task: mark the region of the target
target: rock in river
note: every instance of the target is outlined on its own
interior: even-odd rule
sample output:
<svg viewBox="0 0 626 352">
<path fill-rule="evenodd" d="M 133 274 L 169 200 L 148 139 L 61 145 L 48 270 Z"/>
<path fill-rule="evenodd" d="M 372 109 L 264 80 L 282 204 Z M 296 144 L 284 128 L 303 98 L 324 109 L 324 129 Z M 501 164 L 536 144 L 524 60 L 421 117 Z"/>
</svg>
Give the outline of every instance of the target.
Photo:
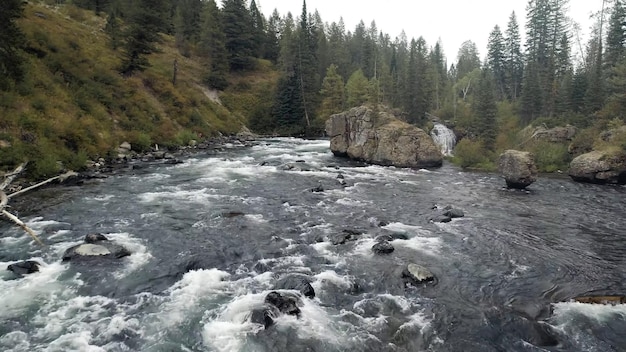
<svg viewBox="0 0 626 352">
<path fill-rule="evenodd" d="M 12 264 L 7 267 L 7 270 L 11 271 L 16 275 L 20 277 L 29 274 L 33 273 L 38 272 L 41 265 L 37 261 L 27 260 L 28 261 L 23 261 Z"/>
<path fill-rule="evenodd" d="M 387 241 L 381 241 L 372 246 L 372 250 L 374 253 L 379 255 L 388 254 L 392 253 L 395 249 L 391 243 Z"/>
<path fill-rule="evenodd" d="M 427 167 L 438 167 L 442 165 L 443 156 L 430 135 L 421 129 L 396 118 L 391 111 L 381 106 L 380 111 L 375 111 L 365 106 L 361 106 L 342 113 L 333 115 L 327 120 L 325 128 L 331 139 L 331 151 L 338 156 L 344 156 L 369 163 L 387 166 L 422 168 Z"/>
<path fill-rule="evenodd" d="M 69 248 L 64 252 L 62 260 L 64 261 L 68 261 L 80 259 L 92 259 L 97 258 L 116 259 L 128 256 L 132 253 L 122 246 L 112 242 L 102 234 L 89 234 L 85 238 L 86 243 L 77 245 Z"/>
<path fill-rule="evenodd" d="M 531 153 L 514 150 L 506 150 L 500 157 L 498 167 L 501 174 L 505 181 L 508 188 L 523 189 L 525 188 L 537 180 L 537 168 L 535 164 L 533 156 Z"/>
<path fill-rule="evenodd" d="M 402 273 L 402 277 L 408 279 L 410 283 L 415 284 L 419 284 L 421 283 L 434 281 L 435 277 L 428 269 L 422 266 L 413 263 L 409 263 L 404 269 Z"/>
<path fill-rule="evenodd" d="M 600 183 L 626 184 L 626 152 L 620 151 L 593 151 L 574 158 L 570 164 L 569 174 L 572 179 L 579 182 Z"/>
<path fill-rule="evenodd" d="M 311 298 L 315 298 L 315 293 L 314 288 L 310 285 L 311 279 L 307 275 L 299 274 L 289 274 L 279 279 L 274 286 L 275 290 L 281 289 L 288 290 L 297 290 L 301 292 L 305 297 Z"/>
</svg>

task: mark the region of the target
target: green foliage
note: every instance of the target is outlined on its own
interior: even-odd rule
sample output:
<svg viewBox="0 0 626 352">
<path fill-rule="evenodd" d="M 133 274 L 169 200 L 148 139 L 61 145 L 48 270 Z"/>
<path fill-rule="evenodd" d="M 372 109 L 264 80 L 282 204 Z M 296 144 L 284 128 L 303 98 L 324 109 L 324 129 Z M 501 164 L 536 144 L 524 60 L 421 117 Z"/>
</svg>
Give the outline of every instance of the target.
<svg viewBox="0 0 626 352">
<path fill-rule="evenodd" d="M 561 170 L 567 170 L 571 158 L 568 152 L 568 145 L 541 141 L 535 143 L 527 148 L 534 154 L 537 167 L 539 172 L 555 172 Z"/>
<path fill-rule="evenodd" d="M 252 18 L 245 5 L 245 0 L 224 0 L 222 4 L 222 27 L 225 38 L 225 47 L 228 54 L 228 60 L 231 70 L 235 71 L 248 70 L 252 68 L 254 64 L 253 55 L 254 42 L 253 41 L 253 25 Z"/>
<path fill-rule="evenodd" d="M 348 80 L 346 84 L 346 88 L 347 100 L 346 98 L 347 107 L 353 107 L 362 105 L 369 100 L 369 83 L 362 70 L 359 69 L 353 73 Z"/>
<path fill-rule="evenodd" d="M 478 169 L 491 171 L 495 169 L 495 164 L 490 160 L 488 152 L 481 141 L 476 141 L 468 139 L 462 139 L 455 147 L 452 160 L 453 163 L 460 166 L 465 169 L 468 168 Z"/>
<path fill-rule="evenodd" d="M 161 41 L 160 33 L 163 28 L 163 16 L 166 11 L 165 0 L 138 0 L 133 7 L 129 20 L 130 24 L 125 34 L 126 40 L 124 46 L 124 55 L 120 72 L 128 76 L 137 71 L 144 71 L 149 65 L 147 56 L 156 50 L 155 44 Z"/>
<path fill-rule="evenodd" d="M 20 50 L 24 45 L 24 37 L 22 31 L 16 26 L 16 20 L 22 16 L 23 12 L 23 2 L 20 0 L 2 0 L 0 3 L 0 90 L 5 90 L 9 88 L 12 82 L 18 82 L 24 77 L 24 72 L 22 64 L 23 58 Z"/>
<path fill-rule="evenodd" d="M 343 78 L 338 74 L 336 65 L 331 64 L 327 69 L 325 78 L 322 83 L 322 87 L 320 93 L 322 100 L 320 109 L 318 115 L 320 119 L 325 121 L 329 116 L 343 111 L 345 104 L 345 90 Z"/>
</svg>

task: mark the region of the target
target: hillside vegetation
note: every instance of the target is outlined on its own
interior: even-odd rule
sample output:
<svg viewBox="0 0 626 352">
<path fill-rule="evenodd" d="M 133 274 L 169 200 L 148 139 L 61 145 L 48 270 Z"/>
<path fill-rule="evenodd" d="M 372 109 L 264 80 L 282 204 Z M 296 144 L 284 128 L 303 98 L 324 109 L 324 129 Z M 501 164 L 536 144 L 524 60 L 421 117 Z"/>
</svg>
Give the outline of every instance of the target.
<svg viewBox="0 0 626 352">
<path fill-rule="evenodd" d="M 245 124 L 249 106 L 261 105 L 259 95 L 272 90 L 276 80 L 267 64 L 259 65 L 262 69 L 248 73 L 249 80 L 242 77 L 233 77 L 232 89 L 223 96 L 227 105 L 245 107 L 231 110 L 211 100 L 211 95 L 218 96 L 200 82 L 205 70 L 200 60 L 180 55 L 172 36 L 164 35 L 155 53 L 149 56 L 150 66 L 144 71 L 125 78 L 119 72 L 121 57 L 120 52 L 111 48 L 109 37 L 104 31 L 106 17 L 71 5 L 53 6 L 30 2 L 24 9 L 24 16 L 17 22 L 26 39 L 24 62 L 25 77 L 8 91 L 0 91 L 0 165 L 6 170 L 25 160 L 30 160 L 29 170 L 32 177 L 39 178 L 55 174 L 62 168 L 82 169 L 88 159 L 107 156 L 123 141 L 129 141 L 135 150 L 142 151 L 155 144 L 167 146 L 185 145 L 192 139 L 199 139 L 220 133 L 229 134 L 236 133 Z M 176 84 L 172 83 L 175 59 L 177 63 Z"/>
</svg>

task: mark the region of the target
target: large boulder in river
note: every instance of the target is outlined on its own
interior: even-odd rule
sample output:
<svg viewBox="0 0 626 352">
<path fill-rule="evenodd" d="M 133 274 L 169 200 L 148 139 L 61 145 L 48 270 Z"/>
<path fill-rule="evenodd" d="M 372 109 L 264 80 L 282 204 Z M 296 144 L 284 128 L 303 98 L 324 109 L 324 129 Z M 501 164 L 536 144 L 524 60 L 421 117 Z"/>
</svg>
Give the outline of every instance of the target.
<svg viewBox="0 0 626 352">
<path fill-rule="evenodd" d="M 326 133 L 331 137 L 331 151 L 338 156 L 346 156 L 352 159 L 359 160 L 378 165 L 416 168 L 441 166 L 443 158 L 440 150 L 429 135 L 421 129 L 395 118 L 392 113 L 384 110 L 376 111 L 364 106 L 360 106 L 343 113 L 333 115 L 326 121 Z"/>
<path fill-rule="evenodd" d="M 64 261 L 70 261 L 84 259 L 94 259 L 98 258 L 109 259 L 117 259 L 131 255 L 131 252 L 124 247 L 109 240 L 103 234 L 90 234 L 85 237 L 85 243 L 73 246 L 67 249 L 64 253 L 62 259 Z"/>
<path fill-rule="evenodd" d="M 499 170 L 502 176 L 506 180 L 507 187 L 512 188 L 521 189 L 525 188 L 536 181 L 538 172 L 532 153 L 514 150 L 507 150 L 499 157 Z"/>
<path fill-rule="evenodd" d="M 569 174 L 572 179 L 580 182 L 599 183 L 626 184 L 626 152 L 618 150 L 607 150 L 605 151 L 593 151 L 574 158 L 570 164 Z"/>
<path fill-rule="evenodd" d="M 11 264 L 6 269 L 12 272 L 19 277 L 25 275 L 34 273 L 39 271 L 41 265 L 38 261 L 26 260 L 28 261 L 23 261 Z"/>
</svg>

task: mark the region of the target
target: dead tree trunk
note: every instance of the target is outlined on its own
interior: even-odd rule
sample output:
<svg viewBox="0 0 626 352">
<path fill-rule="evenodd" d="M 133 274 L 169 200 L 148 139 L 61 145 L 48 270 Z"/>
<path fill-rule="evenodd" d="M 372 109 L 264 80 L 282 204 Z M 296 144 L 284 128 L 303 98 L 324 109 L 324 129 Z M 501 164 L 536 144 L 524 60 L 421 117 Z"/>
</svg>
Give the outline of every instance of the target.
<svg viewBox="0 0 626 352">
<path fill-rule="evenodd" d="M 8 195 L 4 191 L 25 168 L 26 164 L 25 163 L 18 166 L 13 172 L 6 174 L 4 179 L 0 185 L 0 213 L 7 218 L 19 226 L 33 238 L 40 245 L 44 246 L 44 243 L 39 238 L 35 232 L 16 216 L 7 211 L 6 208 L 10 199 L 15 196 L 20 195 L 54 181 L 58 180 L 61 182 L 65 181 L 69 177 L 78 175 L 74 172 L 70 171 L 64 174 L 53 177 L 34 185 Z"/>
</svg>

